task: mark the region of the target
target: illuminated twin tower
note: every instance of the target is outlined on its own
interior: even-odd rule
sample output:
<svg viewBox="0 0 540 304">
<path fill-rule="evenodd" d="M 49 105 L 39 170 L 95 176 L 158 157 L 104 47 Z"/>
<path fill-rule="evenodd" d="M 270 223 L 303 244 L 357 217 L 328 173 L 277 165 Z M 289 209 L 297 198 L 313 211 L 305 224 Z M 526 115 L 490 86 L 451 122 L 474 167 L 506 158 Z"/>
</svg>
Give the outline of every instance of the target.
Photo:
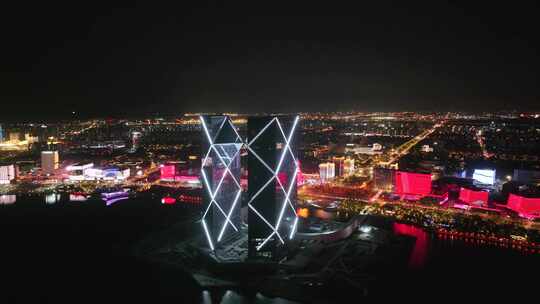
<svg viewBox="0 0 540 304">
<path fill-rule="evenodd" d="M 299 120 L 299 116 L 249 117 L 247 124 L 247 139 L 243 140 L 229 116 L 219 116 L 201 116 L 203 136 L 201 173 L 206 194 L 205 202 L 201 221 L 209 249 L 215 252 L 225 247 L 242 234 L 241 204 L 243 200 L 247 210 L 247 222 L 248 254 L 249 258 L 276 258 L 282 255 L 289 241 L 293 239 L 296 232 L 298 220 L 296 212 L 296 178 L 299 171 L 296 155 L 295 132 Z M 247 154 L 247 191 L 244 195 L 241 180 L 242 163 L 240 154 Z"/>
</svg>

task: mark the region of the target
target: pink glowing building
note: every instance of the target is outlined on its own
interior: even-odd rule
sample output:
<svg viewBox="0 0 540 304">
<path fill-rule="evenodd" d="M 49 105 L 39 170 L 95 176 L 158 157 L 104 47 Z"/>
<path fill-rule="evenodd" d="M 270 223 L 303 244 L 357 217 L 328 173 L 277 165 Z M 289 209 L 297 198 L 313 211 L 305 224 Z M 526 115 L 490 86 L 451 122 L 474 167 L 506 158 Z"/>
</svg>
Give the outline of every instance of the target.
<svg viewBox="0 0 540 304">
<path fill-rule="evenodd" d="M 540 217 L 540 198 L 529 198 L 514 194 L 510 194 L 508 200 L 507 204 L 507 208 L 508 208 L 518 213 L 521 217 L 533 218 Z"/>
<path fill-rule="evenodd" d="M 414 173 L 399 171 L 395 172 L 395 194 L 400 194 L 427 195 L 431 193 L 432 183 L 431 178 L 431 174 Z"/>
<path fill-rule="evenodd" d="M 489 193 L 486 191 L 478 190 L 474 190 L 461 187 L 459 195 L 459 200 L 469 204 L 481 205 L 482 206 L 487 207 Z"/>
<path fill-rule="evenodd" d="M 162 180 L 169 181 L 174 181 L 176 173 L 176 165 L 172 164 L 166 164 L 160 166 L 160 176 Z"/>
</svg>

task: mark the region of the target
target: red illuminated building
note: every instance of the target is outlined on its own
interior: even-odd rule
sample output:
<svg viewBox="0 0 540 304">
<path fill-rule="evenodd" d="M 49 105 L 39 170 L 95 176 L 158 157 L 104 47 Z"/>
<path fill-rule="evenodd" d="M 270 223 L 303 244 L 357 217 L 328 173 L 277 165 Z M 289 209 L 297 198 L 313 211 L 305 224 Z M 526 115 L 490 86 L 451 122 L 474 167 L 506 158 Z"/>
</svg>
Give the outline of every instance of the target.
<svg viewBox="0 0 540 304">
<path fill-rule="evenodd" d="M 395 175 L 395 193 L 400 194 L 426 195 L 431 194 L 432 183 L 430 174 L 414 173 L 399 171 L 397 171 Z"/>
<path fill-rule="evenodd" d="M 540 198 L 529 198 L 514 194 L 510 194 L 508 200 L 507 207 L 525 217 L 540 217 Z"/>
<path fill-rule="evenodd" d="M 487 191 L 475 190 L 468 189 L 462 187 L 460 190 L 459 196 L 459 200 L 469 204 L 480 202 L 482 206 L 487 207 L 488 198 L 489 194 Z"/>
<path fill-rule="evenodd" d="M 169 163 L 168 164 L 164 164 L 160 166 L 160 177 L 162 181 L 186 183 L 196 185 L 200 184 L 199 177 L 198 175 L 189 174 L 189 170 L 181 170 L 176 163 Z"/>
<path fill-rule="evenodd" d="M 161 179 L 164 180 L 170 180 L 174 181 L 176 173 L 176 166 L 171 164 L 165 164 L 167 165 L 162 165 L 160 168 Z"/>
</svg>

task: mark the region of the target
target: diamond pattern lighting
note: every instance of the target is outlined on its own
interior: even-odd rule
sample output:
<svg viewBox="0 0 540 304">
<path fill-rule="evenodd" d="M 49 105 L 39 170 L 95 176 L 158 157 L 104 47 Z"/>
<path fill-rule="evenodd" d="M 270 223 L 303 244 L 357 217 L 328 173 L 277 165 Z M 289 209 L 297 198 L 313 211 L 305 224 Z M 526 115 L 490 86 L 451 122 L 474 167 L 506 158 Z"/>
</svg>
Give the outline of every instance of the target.
<svg viewBox="0 0 540 304">
<path fill-rule="evenodd" d="M 210 202 L 206 207 L 201 220 L 202 224 L 210 249 L 214 250 L 216 245 L 221 242 L 225 234 L 228 229 L 239 231 L 232 218 L 235 212 L 239 210 L 239 202 L 242 190 L 239 178 L 239 165 L 240 151 L 243 145 L 243 141 L 228 116 L 205 117 L 201 116 L 200 119 L 207 143 L 206 144 L 207 149 L 202 160 L 201 169 L 201 173 L 204 187 L 208 193 Z M 211 177 L 205 169 L 205 167 L 211 167 Z M 208 221 L 211 216 L 213 217 L 211 226 Z"/>
<path fill-rule="evenodd" d="M 296 182 L 297 173 L 299 172 L 298 163 L 291 148 L 291 143 L 299 118 L 297 115 L 288 133 L 286 133 L 278 117 L 274 117 L 268 124 L 261 129 L 257 135 L 253 137 L 250 142 L 245 145 L 248 150 L 271 174 L 271 177 L 258 189 L 248 202 L 248 207 L 270 228 L 271 232 L 257 247 L 257 251 L 261 250 L 275 235 L 283 245 L 285 243 L 284 238 L 292 239 L 296 231 L 298 220 L 295 207 L 291 200 L 291 193 Z M 271 127 L 276 127 L 280 130 L 278 136 L 282 136 L 284 146 L 280 146 L 281 148 L 277 163 L 274 168 L 270 165 L 251 148 L 260 136 Z M 254 203 L 258 196 L 268 187 L 269 187 L 275 179 L 277 186 L 277 191 L 281 191 L 284 198 L 279 207 L 279 214 L 276 221 L 272 222 L 263 216 L 262 212 L 258 211 Z M 279 172 L 282 172 L 282 166 L 286 157 L 289 157 L 295 167 L 292 175 L 286 176 L 286 180 L 282 182 L 282 177 Z M 284 215 L 287 208 L 291 208 L 294 217 L 292 225 L 284 221 Z M 289 234 L 285 236 L 281 235 L 280 231 L 283 231 L 283 225 L 291 225 L 285 229 Z"/>
</svg>

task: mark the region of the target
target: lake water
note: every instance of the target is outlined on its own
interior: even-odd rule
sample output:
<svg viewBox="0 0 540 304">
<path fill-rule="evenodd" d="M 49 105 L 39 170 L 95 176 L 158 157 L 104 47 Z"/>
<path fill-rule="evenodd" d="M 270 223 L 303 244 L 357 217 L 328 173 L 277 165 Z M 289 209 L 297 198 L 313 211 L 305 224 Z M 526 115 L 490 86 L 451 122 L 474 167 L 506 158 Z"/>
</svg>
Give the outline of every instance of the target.
<svg viewBox="0 0 540 304">
<path fill-rule="evenodd" d="M 69 197 L 63 196 L 53 203 L 51 197 L 17 197 L 16 202 L 0 206 L 0 229 L 1 233 L 0 268 L 2 272 L 0 284 L 3 288 L 2 298 L 7 297 L 11 302 L 25 300 L 32 302 L 99 302 L 117 300 L 124 302 L 166 298 L 183 303 L 289 303 L 285 299 L 267 297 L 255 291 L 202 291 L 187 273 L 135 259 L 130 253 L 133 244 L 154 232 L 162 230 L 178 222 L 193 222 L 198 215 L 201 205 L 177 203 L 170 205 L 162 205 L 160 197 L 150 197 L 121 201 L 109 207 L 98 201 L 70 201 Z M 514 250 L 460 241 L 440 240 L 420 228 L 399 223 L 393 225 L 394 233 L 416 237 L 407 272 L 398 272 L 386 281 L 381 282 L 377 296 L 389 295 L 385 290 L 391 290 L 407 298 L 429 293 L 445 294 L 449 297 L 461 295 L 466 292 L 481 295 L 508 294 L 514 296 L 525 295 L 524 290 L 534 291 L 537 281 L 529 279 L 529 275 L 535 275 L 540 268 L 539 255 L 526 254 Z M 309 210 L 307 216 L 320 218 L 325 220 L 334 218 L 336 214 L 320 210 Z M 195 224 L 186 226 L 185 235 L 198 232 Z M 13 199 L 4 198 L 8 203 Z"/>
</svg>

